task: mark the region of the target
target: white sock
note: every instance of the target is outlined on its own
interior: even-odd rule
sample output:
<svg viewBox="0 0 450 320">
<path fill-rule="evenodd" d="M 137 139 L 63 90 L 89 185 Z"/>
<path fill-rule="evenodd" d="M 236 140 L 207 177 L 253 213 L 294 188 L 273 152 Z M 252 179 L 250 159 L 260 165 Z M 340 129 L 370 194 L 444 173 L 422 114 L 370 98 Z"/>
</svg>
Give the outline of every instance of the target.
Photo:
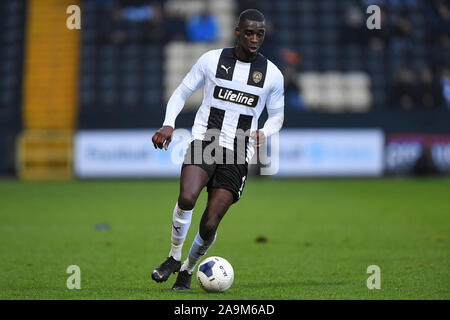
<svg viewBox="0 0 450 320">
<path fill-rule="evenodd" d="M 181 261 L 182 249 L 183 244 L 189 229 L 191 223 L 192 215 L 193 210 L 189 210 L 187 211 L 183 210 L 178 207 L 178 203 L 176 203 L 173 214 L 171 238 L 171 249 L 169 255 L 173 257 L 176 261 Z"/>
<path fill-rule="evenodd" d="M 216 240 L 216 234 L 213 239 L 213 240 L 208 242 L 202 239 L 198 231 L 190 249 L 188 258 L 184 262 L 180 270 L 181 271 L 187 270 L 189 274 L 193 274 L 194 269 L 199 260 L 205 255 L 208 250 Z"/>
</svg>

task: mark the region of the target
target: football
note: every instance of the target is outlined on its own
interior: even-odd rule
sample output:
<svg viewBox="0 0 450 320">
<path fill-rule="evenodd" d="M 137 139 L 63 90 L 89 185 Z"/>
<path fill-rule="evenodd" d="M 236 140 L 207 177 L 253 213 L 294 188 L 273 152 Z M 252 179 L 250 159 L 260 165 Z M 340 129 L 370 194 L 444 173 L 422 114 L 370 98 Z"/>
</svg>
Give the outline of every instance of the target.
<svg viewBox="0 0 450 320">
<path fill-rule="evenodd" d="M 234 271 L 232 265 L 225 259 L 220 257 L 214 256 L 205 259 L 199 264 L 197 272 L 197 279 L 200 285 L 205 291 L 210 292 L 223 292 L 230 288 L 233 282 L 234 278 Z"/>
</svg>

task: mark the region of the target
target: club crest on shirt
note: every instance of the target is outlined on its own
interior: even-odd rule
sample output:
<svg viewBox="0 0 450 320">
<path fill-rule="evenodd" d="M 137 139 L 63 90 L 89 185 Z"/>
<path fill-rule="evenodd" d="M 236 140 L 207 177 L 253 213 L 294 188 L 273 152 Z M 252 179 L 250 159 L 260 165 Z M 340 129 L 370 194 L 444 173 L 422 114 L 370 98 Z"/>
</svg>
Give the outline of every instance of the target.
<svg viewBox="0 0 450 320">
<path fill-rule="evenodd" d="M 255 71 L 254 73 L 253 71 L 252 78 L 255 83 L 259 83 L 262 79 L 263 76 L 261 72 L 257 71 Z"/>
</svg>

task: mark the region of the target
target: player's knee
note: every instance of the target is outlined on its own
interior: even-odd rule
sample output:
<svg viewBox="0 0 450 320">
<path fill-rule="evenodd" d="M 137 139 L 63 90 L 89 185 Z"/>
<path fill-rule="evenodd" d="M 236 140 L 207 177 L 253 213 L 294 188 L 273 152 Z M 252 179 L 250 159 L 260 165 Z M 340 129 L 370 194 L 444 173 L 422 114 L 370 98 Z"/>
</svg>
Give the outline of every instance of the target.
<svg viewBox="0 0 450 320">
<path fill-rule="evenodd" d="M 178 199 L 178 206 L 183 210 L 192 210 L 194 207 L 196 202 L 196 198 L 195 195 L 192 194 L 187 192 L 181 192 Z"/>
</svg>

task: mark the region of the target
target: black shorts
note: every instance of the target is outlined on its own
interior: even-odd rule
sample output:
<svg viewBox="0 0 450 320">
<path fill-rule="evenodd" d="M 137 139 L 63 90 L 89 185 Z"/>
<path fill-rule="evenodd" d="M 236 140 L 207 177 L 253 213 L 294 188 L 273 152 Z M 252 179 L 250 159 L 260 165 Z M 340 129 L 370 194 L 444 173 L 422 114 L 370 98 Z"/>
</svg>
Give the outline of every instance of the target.
<svg viewBox="0 0 450 320">
<path fill-rule="evenodd" d="M 211 145 L 212 142 L 206 141 L 194 140 L 189 144 L 182 167 L 183 168 L 189 165 L 195 165 L 201 167 L 207 172 L 209 179 L 207 186 L 207 190 L 209 193 L 212 188 L 221 188 L 230 191 L 233 195 L 234 199 L 233 203 L 237 202 L 240 198 L 242 194 L 247 176 L 248 170 L 248 163 L 241 163 L 236 161 L 236 156 L 232 162 L 232 163 L 226 161 L 227 152 L 234 152 L 221 146 L 222 153 L 215 158 L 210 159 L 206 159 L 202 156 L 205 148 Z M 216 156 L 214 152 L 212 156 Z"/>
</svg>

